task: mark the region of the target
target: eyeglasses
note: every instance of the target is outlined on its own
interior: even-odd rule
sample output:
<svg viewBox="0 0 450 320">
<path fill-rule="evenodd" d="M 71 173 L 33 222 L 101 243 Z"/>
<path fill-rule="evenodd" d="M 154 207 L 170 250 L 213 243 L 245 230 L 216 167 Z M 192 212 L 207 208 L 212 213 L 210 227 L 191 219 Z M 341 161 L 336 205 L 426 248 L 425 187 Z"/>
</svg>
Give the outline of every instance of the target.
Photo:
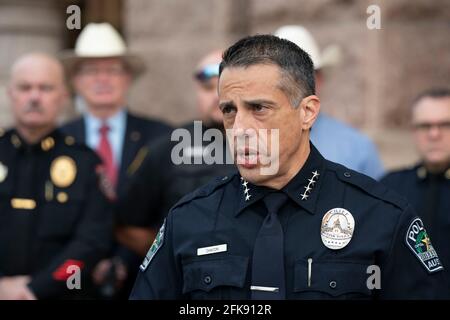
<svg viewBox="0 0 450 320">
<path fill-rule="evenodd" d="M 206 81 L 214 77 L 220 76 L 219 75 L 219 64 L 210 64 L 205 66 L 200 70 L 196 71 L 194 74 L 195 79 L 202 82 Z"/>
<path fill-rule="evenodd" d="M 450 130 L 450 121 L 445 121 L 441 122 L 429 123 L 426 122 L 413 124 L 413 129 L 417 131 L 426 132 L 435 127 L 441 131 L 448 130 Z"/>
</svg>

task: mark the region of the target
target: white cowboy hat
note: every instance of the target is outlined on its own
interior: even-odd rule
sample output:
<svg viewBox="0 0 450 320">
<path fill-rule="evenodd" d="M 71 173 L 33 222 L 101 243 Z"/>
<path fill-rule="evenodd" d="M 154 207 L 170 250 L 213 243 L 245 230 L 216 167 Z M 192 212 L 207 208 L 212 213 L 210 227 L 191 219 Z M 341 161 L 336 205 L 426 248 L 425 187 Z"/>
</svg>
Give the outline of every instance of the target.
<svg viewBox="0 0 450 320">
<path fill-rule="evenodd" d="M 75 48 L 74 50 L 66 51 L 61 54 L 61 59 L 68 73 L 72 74 L 78 62 L 86 59 L 99 58 L 108 58 L 117 57 L 123 59 L 130 69 L 133 76 L 136 77 L 142 73 L 145 69 L 145 65 L 142 59 L 136 55 L 131 53 L 128 51 L 124 41 L 118 32 L 108 23 L 89 23 L 81 32 L 76 41 Z"/>
<path fill-rule="evenodd" d="M 307 29 L 300 25 L 287 25 L 281 27 L 275 31 L 274 35 L 280 38 L 288 40 L 294 43 L 302 49 L 309 54 L 313 62 L 315 71 L 323 68 L 335 65 L 340 62 L 341 58 L 341 52 L 339 47 L 335 45 L 331 45 L 324 49 L 322 53 L 321 53 L 318 45 L 312 35 Z"/>
</svg>

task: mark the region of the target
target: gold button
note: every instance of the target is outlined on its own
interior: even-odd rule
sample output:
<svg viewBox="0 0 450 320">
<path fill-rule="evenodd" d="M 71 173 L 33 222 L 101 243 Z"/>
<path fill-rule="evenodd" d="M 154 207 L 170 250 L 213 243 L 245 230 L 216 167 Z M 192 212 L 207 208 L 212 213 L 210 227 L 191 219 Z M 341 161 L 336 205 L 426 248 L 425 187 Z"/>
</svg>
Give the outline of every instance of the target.
<svg viewBox="0 0 450 320">
<path fill-rule="evenodd" d="M 70 146 L 74 144 L 75 142 L 75 141 L 74 137 L 70 136 L 68 136 L 65 138 L 65 142 L 67 146 L 68 145 Z"/>
<path fill-rule="evenodd" d="M 41 146 L 42 150 L 47 151 L 48 151 L 54 147 L 55 142 L 53 138 L 51 137 L 49 137 L 41 141 Z"/>
<path fill-rule="evenodd" d="M 21 142 L 18 136 L 14 134 L 11 137 L 11 143 L 17 148 L 19 148 L 21 146 Z"/>
<path fill-rule="evenodd" d="M 63 203 L 67 202 L 68 201 L 68 197 L 67 193 L 63 192 L 59 192 L 57 195 L 57 198 L 58 202 Z"/>
<path fill-rule="evenodd" d="M 417 175 L 420 179 L 424 179 L 426 177 L 427 173 L 426 169 L 424 169 L 426 168 L 422 166 L 418 168 L 417 171 Z"/>
</svg>

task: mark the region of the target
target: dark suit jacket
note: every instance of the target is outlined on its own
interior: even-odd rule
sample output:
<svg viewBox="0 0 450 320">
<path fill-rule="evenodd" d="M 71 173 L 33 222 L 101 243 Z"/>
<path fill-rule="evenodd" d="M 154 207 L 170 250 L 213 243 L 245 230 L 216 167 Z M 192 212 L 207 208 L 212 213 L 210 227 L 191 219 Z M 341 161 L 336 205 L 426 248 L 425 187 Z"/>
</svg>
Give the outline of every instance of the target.
<svg viewBox="0 0 450 320">
<path fill-rule="evenodd" d="M 129 183 L 130 179 L 139 167 L 147 154 L 149 150 L 148 145 L 157 138 L 165 134 L 169 134 L 171 130 L 170 126 L 160 121 L 140 117 L 127 112 L 126 128 L 125 139 L 123 147 L 121 165 L 118 176 L 117 192 L 118 198 L 123 197 L 126 189 L 126 185 Z M 73 137 L 76 141 L 86 143 L 85 131 L 85 122 L 83 117 L 81 117 L 65 125 L 61 129 L 65 134 Z"/>
</svg>

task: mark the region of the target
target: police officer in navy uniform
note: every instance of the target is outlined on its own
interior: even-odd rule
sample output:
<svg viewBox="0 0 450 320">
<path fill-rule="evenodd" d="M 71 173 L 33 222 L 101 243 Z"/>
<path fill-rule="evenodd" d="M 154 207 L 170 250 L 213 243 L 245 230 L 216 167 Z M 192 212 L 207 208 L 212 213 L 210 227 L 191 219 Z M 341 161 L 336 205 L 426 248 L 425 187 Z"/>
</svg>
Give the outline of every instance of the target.
<svg viewBox="0 0 450 320">
<path fill-rule="evenodd" d="M 101 161 L 92 151 L 83 145 L 79 145 L 56 129 L 56 121 L 68 95 L 64 85 L 63 69 L 57 60 L 46 55 L 33 53 L 23 56 L 12 66 L 11 81 L 8 89 L 15 121 L 15 128 L 2 133 L 0 140 L 0 299 L 91 298 L 90 270 L 108 252 L 112 234 L 112 214 L 105 197 L 100 190 L 96 169 Z"/>
<path fill-rule="evenodd" d="M 239 174 L 223 177 L 185 197 L 172 208 L 140 268 L 130 299 L 338 299 L 359 298 L 374 299 L 445 298 L 443 268 L 422 222 L 409 204 L 372 179 L 324 159 L 309 140 L 309 131 L 319 111 L 320 103 L 315 93 L 313 63 L 307 54 L 293 43 L 267 34 L 241 39 L 224 53 L 219 76 L 219 97 L 225 128 L 229 129 Z"/>
<path fill-rule="evenodd" d="M 145 71 L 145 65 L 141 57 L 129 52 L 120 34 L 109 23 L 90 23 L 83 29 L 78 38 L 74 50 L 63 55 L 63 61 L 78 98 L 83 116 L 66 124 L 62 128 L 63 132 L 71 136 L 79 143 L 84 143 L 97 152 L 104 164 L 108 198 L 115 202 L 125 196 L 127 185 L 150 151 L 148 143 L 169 132 L 171 128 L 163 122 L 135 115 L 128 109 L 127 96 L 132 83 Z M 95 282 L 99 285 L 101 294 L 106 298 L 117 297 L 121 290 L 124 298 L 128 297 L 136 275 L 135 271 L 141 259 L 125 247 L 116 246 L 110 259 L 103 260 L 94 271 Z"/>
<path fill-rule="evenodd" d="M 413 139 L 421 161 L 411 168 L 391 172 L 380 181 L 407 198 L 419 214 L 427 226 L 436 248 L 444 265 L 450 265 L 450 251 L 448 247 L 450 240 L 450 118 L 450 90 L 443 88 L 434 88 L 421 93 L 412 104 L 411 115 Z"/>
<path fill-rule="evenodd" d="M 172 206 L 185 195 L 193 191 L 218 176 L 222 176 L 237 171 L 228 152 L 219 153 L 218 151 L 227 151 L 222 118 L 222 113 L 218 107 L 217 83 L 222 51 L 214 50 L 203 57 L 196 67 L 194 74 L 195 91 L 197 99 L 198 121 L 193 121 L 175 131 L 172 135 L 163 137 L 152 145 L 152 149 L 135 175 L 126 194 L 119 203 L 117 207 L 117 214 L 120 223 L 119 240 L 143 257 L 148 250 L 164 218 Z M 172 157 L 177 157 L 176 162 L 172 161 Z M 213 139 L 204 139 L 209 135 Z M 227 164 L 227 156 L 231 161 Z"/>
</svg>

